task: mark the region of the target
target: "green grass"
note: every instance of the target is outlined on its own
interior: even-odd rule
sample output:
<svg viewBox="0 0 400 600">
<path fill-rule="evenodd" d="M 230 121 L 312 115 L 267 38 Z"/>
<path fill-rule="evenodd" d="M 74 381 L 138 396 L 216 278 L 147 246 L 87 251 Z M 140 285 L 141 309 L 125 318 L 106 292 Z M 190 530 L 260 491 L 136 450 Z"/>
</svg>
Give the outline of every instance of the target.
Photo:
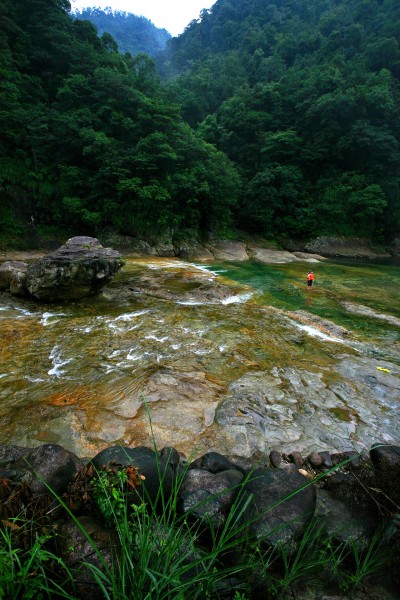
<svg viewBox="0 0 400 600">
<path fill-rule="evenodd" d="M 140 473 L 125 468 L 101 470 L 91 479 L 90 494 L 102 516 L 105 525 L 116 533 L 118 541 L 111 561 L 105 559 L 101 551 L 67 503 L 53 492 L 54 496 L 85 537 L 98 560 L 96 565 L 86 560 L 78 568 L 69 566 L 66 560 L 56 555 L 56 535 L 49 527 L 43 535 L 32 529 L 31 544 L 21 543 L 19 520 L 8 520 L 0 530 L 0 600 L 63 598 L 74 600 L 85 598 L 85 591 L 75 586 L 75 581 L 84 575 L 97 590 L 96 597 L 112 600 L 159 600 L 214 599 L 245 600 L 260 596 L 254 595 L 261 586 L 264 599 L 280 598 L 302 586 L 310 585 L 324 588 L 328 582 L 334 589 L 352 592 L 385 568 L 389 562 L 381 547 L 381 537 L 378 532 L 362 554 L 355 543 L 336 545 L 315 521 L 311 521 L 293 554 L 283 546 L 265 549 L 247 535 L 254 518 L 244 518 L 251 499 L 244 495 L 244 481 L 236 489 L 236 498 L 224 524 L 217 528 L 212 523 L 193 520 L 179 511 L 178 498 L 188 466 L 175 479 L 172 494 L 165 498 L 162 485 L 155 500 L 151 501 L 143 495 L 141 502 L 132 503 L 132 489 L 141 489 Z M 162 463 L 158 461 L 159 479 L 163 478 Z"/>
<path fill-rule="evenodd" d="M 61 558 L 45 547 L 51 538 L 49 535 L 35 535 L 32 545 L 26 550 L 16 545 L 13 538 L 13 527 L 19 527 L 17 519 L 12 519 L 4 528 L 0 529 L 0 600 L 7 600 L 33 599 L 40 600 L 58 598 L 70 598 L 69 593 L 64 591 L 61 584 L 73 586 L 73 575 Z"/>
<path fill-rule="evenodd" d="M 120 555 L 111 568 L 103 564 L 103 570 L 87 565 L 106 598 L 118 600 L 158 600 L 211 597 L 230 578 L 250 568 L 247 560 L 243 564 L 225 565 L 223 559 L 238 543 L 238 532 L 246 528 L 238 525 L 246 504 L 239 510 L 239 502 L 235 503 L 223 528 L 218 532 L 211 526 L 207 532 L 213 542 L 207 545 L 203 540 L 205 536 L 204 525 L 190 521 L 190 517 L 182 516 L 177 509 L 180 488 L 186 474 L 185 470 L 176 478 L 172 494 L 166 499 L 161 485 L 156 500 L 145 500 L 139 504 L 129 504 L 129 492 L 126 488 L 126 475 L 121 471 L 114 473 L 101 472 L 94 484 L 95 496 L 106 522 L 113 525 L 120 541 Z M 163 479 L 162 466 L 158 461 L 159 479 Z"/>
</svg>

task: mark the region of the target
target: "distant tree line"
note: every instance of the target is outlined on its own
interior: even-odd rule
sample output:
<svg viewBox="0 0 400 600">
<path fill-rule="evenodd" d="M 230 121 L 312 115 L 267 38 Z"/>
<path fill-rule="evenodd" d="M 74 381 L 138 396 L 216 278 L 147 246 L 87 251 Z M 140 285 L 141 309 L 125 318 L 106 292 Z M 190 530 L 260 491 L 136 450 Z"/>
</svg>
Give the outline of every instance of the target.
<svg viewBox="0 0 400 600">
<path fill-rule="evenodd" d="M 117 43 L 118 49 L 121 53 L 128 53 L 135 55 L 143 52 L 153 57 L 155 56 L 165 48 L 167 40 L 171 39 L 171 35 L 167 30 L 158 28 L 149 20 L 143 16 L 139 16 L 121 11 L 102 10 L 99 8 L 88 8 L 74 11 L 73 15 L 80 20 L 87 20 L 94 24 L 100 36 L 104 33 L 109 33 Z"/>
<path fill-rule="evenodd" d="M 116 41 L 109 32 L 98 32 L 90 21 L 72 18 L 68 0 L 0 0 L 0 203 L 0 241 L 28 240 L 29 231 L 43 233 L 57 227 L 80 233 L 99 235 L 107 227 L 123 234 L 147 237 L 169 236 L 234 235 L 236 227 L 271 237 L 305 238 L 323 234 L 366 236 L 386 243 L 400 230 L 400 84 L 400 3 L 396 0 L 218 0 L 180 35 L 167 42 L 167 50 L 155 61 L 146 54 L 119 53 Z"/>
</svg>

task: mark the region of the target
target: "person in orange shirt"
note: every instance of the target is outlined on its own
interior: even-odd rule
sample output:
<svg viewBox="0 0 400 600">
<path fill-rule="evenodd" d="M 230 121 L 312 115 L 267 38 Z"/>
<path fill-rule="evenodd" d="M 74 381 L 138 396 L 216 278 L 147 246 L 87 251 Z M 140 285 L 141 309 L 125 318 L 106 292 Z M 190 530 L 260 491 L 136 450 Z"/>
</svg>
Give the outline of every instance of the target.
<svg viewBox="0 0 400 600">
<path fill-rule="evenodd" d="M 314 275 L 312 271 L 309 271 L 307 275 L 307 283 L 308 287 L 311 287 L 313 284 L 314 279 Z"/>
</svg>

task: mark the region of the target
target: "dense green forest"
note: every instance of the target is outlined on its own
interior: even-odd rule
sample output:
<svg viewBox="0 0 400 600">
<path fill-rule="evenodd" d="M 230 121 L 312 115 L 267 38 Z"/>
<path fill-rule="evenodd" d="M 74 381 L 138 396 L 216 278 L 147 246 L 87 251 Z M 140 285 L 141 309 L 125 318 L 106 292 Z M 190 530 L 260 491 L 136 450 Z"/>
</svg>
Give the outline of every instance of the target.
<svg viewBox="0 0 400 600">
<path fill-rule="evenodd" d="M 381 242 L 389 242 L 400 230 L 400 84 L 400 5 L 398 0 L 235 0 L 219 0 L 186 28 L 182 35 L 167 42 L 167 50 L 155 61 L 146 54 L 121 54 L 109 32 L 98 36 L 92 23 L 72 18 L 68 0 L 0 0 L 0 125 L 0 239 L 30 244 L 56 227 L 78 234 L 100 235 L 106 227 L 127 235 L 171 238 L 208 235 L 235 235 L 235 227 L 274 238 L 308 238 L 323 234 L 366 236 Z"/>
<path fill-rule="evenodd" d="M 191 23 L 183 35 L 170 41 L 162 63 L 163 74 L 176 78 L 170 86 L 180 99 L 185 120 L 234 162 L 241 176 L 242 188 L 235 216 L 248 227 L 268 235 L 310 236 L 321 233 L 368 236 L 384 240 L 399 231 L 400 217 L 400 154 L 399 150 L 400 132 L 400 4 L 397 0 L 234 0 L 218 0 L 210 10 L 203 11 L 199 21 Z"/>
<path fill-rule="evenodd" d="M 80 11 L 74 11 L 73 15 L 80 20 L 87 20 L 94 24 L 100 36 L 106 32 L 112 35 L 117 43 L 119 51 L 123 53 L 129 52 L 132 56 L 142 52 L 154 57 L 164 49 L 167 41 L 172 36 L 164 29 L 159 29 L 149 20 L 144 17 L 120 11 L 102 10 L 99 8 L 87 8 Z"/>
<path fill-rule="evenodd" d="M 169 235 L 173 233 L 231 226 L 232 210 L 240 187 L 238 173 L 225 155 L 200 137 L 181 119 L 179 107 L 167 95 L 158 80 L 153 60 L 143 53 L 134 57 L 117 53 L 115 41 L 108 33 L 99 38 L 93 25 L 87 21 L 74 20 L 69 13 L 69 3 L 65 0 L 1 0 L 1 96 L 0 100 L 1 142 L 0 192 L 1 198 L 0 235 L 27 240 L 29 231 L 40 235 L 55 226 L 65 227 L 79 234 L 99 234 L 106 226 L 128 235 Z"/>
</svg>

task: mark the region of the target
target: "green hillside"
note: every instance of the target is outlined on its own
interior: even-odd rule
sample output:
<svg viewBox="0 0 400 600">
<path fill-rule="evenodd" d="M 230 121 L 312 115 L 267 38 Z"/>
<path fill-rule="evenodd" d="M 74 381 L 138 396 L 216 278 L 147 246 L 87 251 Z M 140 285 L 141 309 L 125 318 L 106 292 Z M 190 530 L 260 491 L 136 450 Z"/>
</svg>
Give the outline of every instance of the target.
<svg viewBox="0 0 400 600">
<path fill-rule="evenodd" d="M 121 54 L 109 32 L 98 36 L 93 24 L 72 17 L 68 0 L 0 0 L 1 19 L 0 108 L 0 243 L 32 245 L 52 229 L 99 236 L 106 228 L 130 236 L 178 238 L 183 236 L 234 235 L 236 228 L 278 239 L 291 238 L 305 239 L 324 234 L 363 236 L 387 244 L 399 233 L 400 225 L 400 86 L 400 6 L 397 0 L 271 0 L 218 0 L 211 10 L 202 11 L 200 20 L 191 23 L 180 37 L 169 40 L 157 66 L 147 54 Z"/>
<path fill-rule="evenodd" d="M 171 82 L 170 88 L 181 102 L 183 116 L 205 139 L 219 148 L 237 165 L 243 184 L 237 216 L 250 228 L 266 234 L 313 235 L 320 233 L 362 235 L 384 240 L 399 231 L 400 218 L 399 186 L 400 94 L 400 3 L 396 0 L 218 0 L 210 10 L 203 11 L 199 22 L 193 22 L 181 37 L 169 41 L 160 69 Z"/>
<path fill-rule="evenodd" d="M 217 229 L 231 226 L 232 211 L 239 189 L 238 175 L 226 156 L 204 141 L 181 119 L 178 105 L 171 100 L 159 83 L 152 59 L 143 53 L 133 57 L 117 53 L 115 41 L 108 33 L 98 37 L 94 26 L 87 21 L 74 20 L 69 13 L 69 3 L 62 0 L 0 0 L 0 13 L 6 16 L 0 24 L 1 64 L 0 97 L 0 119 L 2 134 L 0 142 L 0 190 L 1 195 L 0 236 L 4 243 L 30 245 L 52 227 L 66 228 L 77 233 L 99 235 L 106 227 L 128 235 L 158 236 L 210 228 Z"/>
<path fill-rule="evenodd" d="M 164 49 L 167 41 L 172 37 L 165 29 L 159 29 L 150 21 L 144 17 L 121 11 L 102 10 L 95 7 L 74 11 L 74 16 L 81 20 L 87 20 L 94 24 L 99 34 L 108 33 L 114 38 L 117 43 L 119 51 L 123 53 L 129 52 L 132 56 L 142 52 L 154 57 Z"/>
</svg>

